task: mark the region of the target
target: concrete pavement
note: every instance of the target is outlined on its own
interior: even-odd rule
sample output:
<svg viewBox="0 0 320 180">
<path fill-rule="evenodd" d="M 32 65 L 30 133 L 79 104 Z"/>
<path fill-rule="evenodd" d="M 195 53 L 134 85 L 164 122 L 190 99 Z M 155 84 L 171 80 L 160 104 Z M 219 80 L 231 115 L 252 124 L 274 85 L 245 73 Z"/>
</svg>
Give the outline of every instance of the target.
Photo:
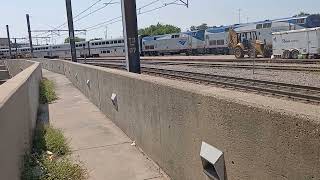
<svg viewBox="0 0 320 180">
<path fill-rule="evenodd" d="M 134 146 L 131 146 L 132 141 L 110 120 L 103 115 L 96 106 L 91 103 L 79 90 L 75 88 L 69 80 L 65 76 L 44 70 L 42 75 L 56 83 L 56 89 L 59 99 L 54 103 L 49 105 L 49 111 L 50 123 L 55 127 L 62 129 L 67 137 L 70 139 L 70 143 L 73 150 L 73 155 L 82 161 L 89 171 L 90 180 L 145 180 L 149 179 L 158 180 L 169 180 L 153 162 Z"/>
</svg>

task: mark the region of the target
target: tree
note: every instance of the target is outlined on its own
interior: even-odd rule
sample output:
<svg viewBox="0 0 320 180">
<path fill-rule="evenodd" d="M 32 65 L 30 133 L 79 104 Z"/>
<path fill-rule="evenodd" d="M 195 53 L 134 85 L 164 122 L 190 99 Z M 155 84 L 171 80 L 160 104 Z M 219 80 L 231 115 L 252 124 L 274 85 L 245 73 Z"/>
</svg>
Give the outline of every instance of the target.
<svg viewBox="0 0 320 180">
<path fill-rule="evenodd" d="M 76 37 L 75 38 L 75 42 L 81 42 L 86 40 L 87 39 Z M 65 43 L 70 43 L 70 39 L 71 38 L 67 37 L 64 42 Z"/>
<path fill-rule="evenodd" d="M 94 39 L 90 39 L 90 41 L 98 40 L 102 40 L 102 38 L 92 38 Z"/>
<path fill-rule="evenodd" d="M 139 32 L 138 30 L 139 35 L 146 36 L 161 35 L 175 33 L 180 33 L 181 31 L 181 29 L 180 28 L 173 25 L 165 24 L 158 23 L 157 25 L 152 25 L 148 27 L 140 29 L 139 28 Z"/>
<path fill-rule="evenodd" d="M 200 24 L 202 25 L 196 26 L 191 26 L 190 29 L 191 31 L 200 30 L 204 30 L 208 29 L 208 25 L 205 23 Z"/>
<path fill-rule="evenodd" d="M 300 17 L 312 15 L 310 13 L 302 12 L 299 13 L 299 14 L 292 16 L 295 17 Z"/>
</svg>

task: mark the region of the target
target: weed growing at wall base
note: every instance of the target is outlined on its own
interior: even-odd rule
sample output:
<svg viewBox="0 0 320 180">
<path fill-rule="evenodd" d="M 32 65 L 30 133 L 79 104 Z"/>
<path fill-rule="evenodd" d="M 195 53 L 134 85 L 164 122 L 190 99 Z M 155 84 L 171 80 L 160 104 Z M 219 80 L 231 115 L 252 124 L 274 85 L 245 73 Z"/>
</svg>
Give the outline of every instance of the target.
<svg viewBox="0 0 320 180">
<path fill-rule="evenodd" d="M 55 92 L 55 87 L 53 82 L 45 78 L 43 78 L 40 84 L 40 103 L 43 104 L 51 103 L 57 100 L 57 96 Z"/>
<path fill-rule="evenodd" d="M 87 179 L 87 172 L 85 168 L 79 163 L 75 163 L 69 156 L 70 152 L 70 148 L 67 142 L 67 140 L 63 135 L 61 131 L 50 126 L 45 126 L 37 128 L 34 140 L 32 153 L 25 156 L 24 161 L 24 165 L 21 177 L 22 180 L 66 180 L 64 179 L 73 180 L 83 180 Z"/>
</svg>

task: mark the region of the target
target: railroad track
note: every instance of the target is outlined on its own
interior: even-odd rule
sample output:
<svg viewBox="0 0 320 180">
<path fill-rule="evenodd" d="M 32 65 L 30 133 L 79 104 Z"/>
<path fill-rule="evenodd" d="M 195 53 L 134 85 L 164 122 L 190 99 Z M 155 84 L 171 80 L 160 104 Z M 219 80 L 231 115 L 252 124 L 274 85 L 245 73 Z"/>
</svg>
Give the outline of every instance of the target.
<svg viewBox="0 0 320 180">
<path fill-rule="evenodd" d="M 265 93 L 270 94 L 276 96 L 281 96 L 297 100 L 305 101 L 315 103 L 320 103 L 320 88 L 316 87 L 306 86 L 291 84 L 270 81 L 242 78 L 226 76 L 203 73 L 190 72 L 186 71 L 171 70 L 160 68 L 142 67 L 142 72 L 148 74 L 162 76 L 174 79 L 180 79 L 193 82 L 197 82 L 202 84 L 213 85 L 223 85 L 221 86 L 247 90 L 256 91 L 260 93 Z M 121 69 L 125 69 L 125 65 L 95 63 L 89 63 L 89 64 L 103 67 Z"/>
<path fill-rule="evenodd" d="M 246 58 L 242 59 L 222 59 L 224 58 L 218 59 L 208 59 L 194 58 L 194 59 L 186 57 L 186 59 L 178 58 L 173 57 L 175 56 L 167 56 L 159 58 L 155 57 L 151 57 L 145 56 L 146 57 L 141 57 L 141 61 L 150 62 L 168 61 L 175 62 L 183 61 L 190 62 L 205 62 L 209 63 L 214 62 L 220 62 L 239 63 L 243 63 L 241 62 L 248 63 L 252 63 L 253 59 Z M 285 63 L 292 64 L 320 64 L 320 59 L 270 59 L 259 58 L 255 59 L 256 63 L 282 63 L 287 64 Z M 125 57 L 111 57 L 107 58 L 87 58 L 88 61 L 109 61 L 125 61 Z M 77 58 L 80 60 L 84 60 L 84 58 Z M 65 59 L 70 60 L 70 57 Z"/>
<path fill-rule="evenodd" d="M 227 63 L 229 64 L 223 63 L 224 64 L 218 63 L 206 63 L 186 62 L 179 62 L 159 61 L 152 61 L 154 62 L 146 61 L 142 61 L 141 64 L 150 65 L 160 65 L 164 66 L 175 65 L 182 65 L 191 67 L 204 68 L 224 68 L 233 69 L 231 68 L 240 69 L 254 69 L 252 68 L 259 69 L 270 70 L 287 71 L 318 72 L 320 72 L 320 67 L 314 66 L 291 65 L 282 65 L 262 64 L 256 64 L 254 67 L 253 64 L 244 64 L 236 63 L 238 64 Z M 105 61 L 98 60 L 98 61 L 91 60 L 86 62 L 91 63 L 106 63 L 123 64 L 126 62 L 122 60 L 121 61 L 117 60 L 113 60 Z"/>
<path fill-rule="evenodd" d="M 247 69 L 254 69 L 252 68 L 259 69 L 271 70 L 288 71 L 301 71 L 316 72 L 320 72 L 320 67 L 304 66 L 297 66 L 289 65 L 291 66 L 275 65 L 265 65 L 257 64 L 255 65 L 243 64 L 204 64 L 187 64 L 187 66 L 191 66 L 205 68 L 211 67 L 212 68 L 228 68 Z"/>
</svg>

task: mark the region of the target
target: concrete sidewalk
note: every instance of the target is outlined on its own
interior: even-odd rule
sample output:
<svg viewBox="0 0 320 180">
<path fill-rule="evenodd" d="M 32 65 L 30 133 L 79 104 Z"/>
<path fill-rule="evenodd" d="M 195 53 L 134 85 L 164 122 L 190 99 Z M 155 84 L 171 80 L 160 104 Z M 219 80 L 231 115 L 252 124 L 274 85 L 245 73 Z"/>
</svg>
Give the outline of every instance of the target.
<svg viewBox="0 0 320 180">
<path fill-rule="evenodd" d="M 145 180 L 149 179 L 156 180 L 168 180 L 168 178 L 161 173 L 159 168 L 150 160 L 139 151 L 135 146 L 131 146 L 131 141 L 112 121 L 108 119 L 100 112 L 98 108 L 94 105 L 77 89 L 73 85 L 65 76 L 44 70 L 42 75 L 56 83 L 56 89 L 59 99 L 54 103 L 49 105 L 50 123 L 55 127 L 62 129 L 67 137 L 70 139 L 70 143 L 73 150 L 73 154 L 81 160 L 86 166 L 89 172 L 90 180 Z"/>
</svg>

